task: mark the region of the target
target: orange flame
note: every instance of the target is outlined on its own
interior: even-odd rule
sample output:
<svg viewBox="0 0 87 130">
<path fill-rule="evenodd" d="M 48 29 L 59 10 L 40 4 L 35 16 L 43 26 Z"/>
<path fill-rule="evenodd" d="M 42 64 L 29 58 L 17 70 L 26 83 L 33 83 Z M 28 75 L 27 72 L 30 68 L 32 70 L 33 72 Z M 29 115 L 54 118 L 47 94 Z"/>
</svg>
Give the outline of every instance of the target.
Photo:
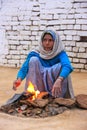
<svg viewBox="0 0 87 130">
<path fill-rule="evenodd" d="M 41 92 L 39 90 L 35 91 L 34 86 L 29 80 L 29 84 L 27 90 L 28 92 L 34 94 L 32 97 L 32 100 L 34 100 L 38 97 L 36 96 Z"/>
</svg>

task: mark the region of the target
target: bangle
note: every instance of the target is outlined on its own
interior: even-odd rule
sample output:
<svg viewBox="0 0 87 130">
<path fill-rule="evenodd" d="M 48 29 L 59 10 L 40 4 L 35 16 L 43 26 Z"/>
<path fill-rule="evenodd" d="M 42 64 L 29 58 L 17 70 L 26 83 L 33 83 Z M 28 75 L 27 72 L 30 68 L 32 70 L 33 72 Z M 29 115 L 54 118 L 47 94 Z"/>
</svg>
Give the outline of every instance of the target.
<svg viewBox="0 0 87 130">
<path fill-rule="evenodd" d="M 63 81 L 63 77 L 58 77 L 58 79 L 62 82 Z"/>
</svg>

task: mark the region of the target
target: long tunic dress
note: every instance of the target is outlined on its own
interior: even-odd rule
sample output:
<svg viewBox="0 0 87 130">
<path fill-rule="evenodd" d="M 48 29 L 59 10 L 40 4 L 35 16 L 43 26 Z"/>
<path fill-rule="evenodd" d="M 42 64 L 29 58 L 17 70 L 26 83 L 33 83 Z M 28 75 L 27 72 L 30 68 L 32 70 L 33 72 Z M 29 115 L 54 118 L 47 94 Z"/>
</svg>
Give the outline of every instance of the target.
<svg viewBox="0 0 87 130">
<path fill-rule="evenodd" d="M 69 74 L 73 71 L 73 68 L 67 55 L 65 51 L 63 51 L 53 58 L 51 59 L 45 60 L 47 59 L 42 59 L 39 54 L 39 53 L 33 51 L 31 52 L 30 52 L 21 68 L 20 69 L 17 75 L 17 78 L 21 78 L 23 80 L 26 76 L 25 90 L 26 90 L 29 84 L 29 80 L 30 81 L 34 84 L 36 90 L 38 89 L 40 91 L 45 91 L 49 92 L 50 96 L 52 93 L 51 94 L 52 88 L 54 83 L 58 77 L 59 76 L 63 77 L 64 79 L 64 81 L 62 83 L 62 91 L 61 95 L 58 96 L 61 97 L 65 97 L 66 95 L 67 90 L 69 92 L 69 96 L 72 98 L 74 97 L 73 93 L 72 84 L 70 80 Z"/>
</svg>

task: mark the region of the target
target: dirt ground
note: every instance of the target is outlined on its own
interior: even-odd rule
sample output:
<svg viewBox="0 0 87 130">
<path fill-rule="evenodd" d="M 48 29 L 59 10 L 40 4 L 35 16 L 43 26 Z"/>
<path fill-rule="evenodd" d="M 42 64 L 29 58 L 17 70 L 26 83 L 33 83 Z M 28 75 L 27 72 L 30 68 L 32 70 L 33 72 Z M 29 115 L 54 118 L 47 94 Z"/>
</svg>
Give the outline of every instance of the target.
<svg viewBox="0 0 87 130">
<path fill-rule="evenodd" d="M 38 118 L 40 119 L 34 118 L 22 118 L 9 115 L 2 113 L 0 113 L 0 130 L 87 130 L 87 110 L 85 110 L 76 108 L 74 109 L 68 110 L 63 113 L 56 116 L 49 117 L 45 118 Z M 22 84 L 16 92 L 12 90 L 12 84 L 16 77 L 16 76 L 18 69 L 10 68 L 8 68 L 0 67 L 0 107 L 3 104 L 16 93 L 20 93 L 23 92 L 23 88 L 25 81 L 25 79 Z M 72 76 L 72 79 L 74 91 L 75 95 L 82 94 L 87 94 L 87 73 L 79 73 L 73 72 L 71 76 Z"/>
</svg>

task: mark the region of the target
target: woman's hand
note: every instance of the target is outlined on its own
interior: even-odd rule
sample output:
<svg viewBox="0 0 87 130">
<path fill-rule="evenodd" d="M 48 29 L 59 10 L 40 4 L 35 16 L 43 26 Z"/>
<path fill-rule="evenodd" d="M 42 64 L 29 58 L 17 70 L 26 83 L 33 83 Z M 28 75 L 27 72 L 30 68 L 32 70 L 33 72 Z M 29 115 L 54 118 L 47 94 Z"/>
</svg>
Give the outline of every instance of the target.
<svg viewBox="0 0 87 130">
<path fill-rule="evenodd" d="M 53 86 L 52 92 L 52 96 L 56 97 L 55 98 L 60 96 L 62 91 L 62 83 L 63 79 L 62 78 L 58 78 L 55 82 Z"/>
<path fill-rule="evenodd" d="M 17 87 L 21 84 L 22 80 L 19 78 L 17 79 L 13 82 L 13 90 L 17 90 Z"/>
</svg>

